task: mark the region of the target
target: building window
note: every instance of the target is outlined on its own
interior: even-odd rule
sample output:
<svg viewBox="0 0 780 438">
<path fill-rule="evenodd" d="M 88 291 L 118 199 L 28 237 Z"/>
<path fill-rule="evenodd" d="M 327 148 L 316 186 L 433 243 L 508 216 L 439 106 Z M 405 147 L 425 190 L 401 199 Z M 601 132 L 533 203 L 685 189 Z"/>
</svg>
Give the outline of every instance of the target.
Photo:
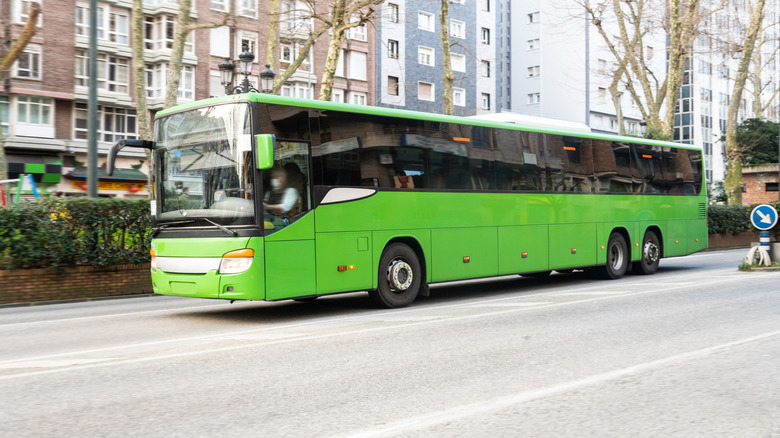
<svg viewBox="0 0 780 438">
<path fill-rule="evenodd" d="M 490 45 L 490 29 L 486 28 L 482 27 L 484 28 L 481 28 L 481 38 L 482 44 Z"/>
<path fill-rule="evenodd" d="M 388 76 L 387 80 L 387 84 L 388 94 L 396 96 L 399 95 L 399 78 L 394 76 Z"/>
<path fill-rule="evenodd" d="M 480 0 L 481 10 L 484 11 L 490 11 L 490 0 Z"/>
<path fill-rule="evenodd" d="M 367 80 L 367 53 L 356 51 L 346 51 L 346 77 L 349 79 L 361 80 L 363 81 Z"/>
<path fill-rule="evenodd" d="M 459 88 L 453 88 L 453 102 L 454 106 L 464 107 L 466 105 L 465 98 L 465 89 Z"/>
<path fill-rule="evenodd" d="M 120 93 L 128 94 L 129 86 L 129 60 L 126 58 L 111 56 L 105 53 L 98 53 L 98 88 L 103 90 Z M 88 52 L 85 50 L 76 50 L 75 82 L 76 86 L 89 86 Z"/>
<path fill-rule="evenodd" d="M 171 15 L 160 15 L 152 17 L 145 17 L 144 30 L 144 34 L 145 48 L 149 50 L 155 50 L 172 49 L 175 33 L 176 17 Z M 194 32 L 190 32 L 185 41 L 185 51 L 191 54 L 194 50 L 193 45 L 193 36 Z"/>
<path fill-rule="evenodd" d="M 450 32 L 451 36 L 457 38 L 461 38 L 461 39 L 465 38 L 465 23 L 462 21 L 451 19 L 450 22 Z"/>
<path fill-rule="evenodd" d="M 539 22 L 540 20 L 540 14 L 537 10 L 537 12 L 528 13 L 527 16 L 528 24 L 534 24 Z"/>
<path fill-rule="evenodd" d="M 396 40 L 388 40 L 388 57 L 394 59 L 398 59 L 399 57 L 399 42 Z"/>
<path fill-rule="evenodd" d="M 540 66 L 532 66 L 527 69 L 529 79 L 530 78 L 539 77 L 540 75 Z"/>
<path fill-rule="evenodd" d="M 365 23 L 364 25 L 356 26 L 348 29 L 347 34 L 347 38 L 352 40 L 363 41 L 367 41 L 367 35 Z M 359 17 L 352 17 L 351 22 L 353 23 L 359 21 Z"/>
<path fill-rule="evenodd" d="M 106 142 L 113 143 L 118 140 L 124 138 L 133 139 L 137 138 L 136 121 L 136 112 L 132 109 L 108 107 L 101 105 L 98 108 L 98 131 L 100 140 Z M 88 112 L 86 103 L 75 103 L 75 114 L 74 139 L 87 140 L 87 128 Z"/>
<path fill-rule="evenodd" d="M 652 60 L 654 55 L 654 48 L 651 46 L 647 46 L 646 49 L 646 56 L 647 60 Z"/>
<path fill-rule="evenodd" d="M 210 3 L 210 9 L 220 11 L 224 12 L 228 12 L 229 4 L 229 0 L 211 0 Z"/>
<path fill-rule="evenodd" d="M 331 101 L 333 102 L 344 103 L 344 90 L 342 89 L 333 88 L 332 90 L 331 97 Z"/>
<path fill-rule="evenodd" d="M 418 11 L 418 28 L 423 30 L 430 31 L 434 31 L 435 27 L 434 14 L 428 12 L 422 11 Z"/>
<path fill-rule="evenodd" d="M 527 103 L 530 104 L 539 104 L 540 102 L 540 93 L 529 93 L 527 96 Z"/>
<path fill-rule="evenodd" d="M 256 33 L 252 32 L 242 31 L 240 30 L 236 32 L 236 53 L 241 53 L 248 50 L 254 54 L 259 53 L 256 49 L 256 43 L 258 36 Z"/>
<path fill-rule="evenodd" d="M 10 110 L 9 97 L 4 95 L 0 95 L 0 134 L 9 134 L 10 116 Z"/>
<path fill-rule="evenodd" d="M 15 23 L 25 23 L 29 15 L 30 9 L 31 4 L 35 2 L 41 3 L 40 0 L 13 0 L 12 6 L 14 19 Z M 39 18 L 39 22 L 35 24 L 40 25 L 40 15 Z"/>
<path fill-rule="evenodd" d="M 486 93 L 482 93 L 481 96 L 481 109 L 486 110 L 490 110 L 490 94 Z"/>
<path fill-rule="evenodd" d="M 433 48 L 426 47 L 422 46 L 418 46 L 418 63 L 424 65 L 430 66 L 434 66 L 435 62 L 435 53 Z"/>
<path fill-rule="evenodd" d="M 451 54 L 451 66 L 453 71 L 462 72 L 466 72 L 466 59 L 465 55 L 461 54 Z"/>
<path fill-rule="evenodd" d="M 288 97 L 294 97 L 307 99 L 311 99 L 313 94 L 313 87 L 306 83 L 294 83 L 291 85 L 284 85 L 281 90 L 281 95 Z"/>
<path fill-rule="evenodd" d="M 105 40 L 119 44 L 125 45 L 129 45 L 130 22 L 129 17 L 129 13 L 127 10 L 118 8 L 111 8 L 107 6 L 99 6 L 97 16 L 97 35 L 99 40 Z M 76 36 L 89 36 L 89 7 L 85 4 L 76 4 Z"/>
<path fill-rule="evenodd" d="M 778 190 L 778 183 L 776 182 L 767 182 L 769 183 L 765 183 L 765 191 L 768 192 L 777 192 Z"/>
<path fill-rule="evenodd" d="M 388 19 L 390 22 L 397 23 L 399 22 L 399 4 L 389 3 L 388 6 L 389 7 L 388 12 Z"/>
<path fill-rule="evenodd" d="M 607 92 L 606 88 L 600 87 L 598 89 L 598 99 L 599 103 L 606 103 L 607 99 Z"/>
<path fill-rule="evenodd" d="M 238 11 L 238 15 L 253 18 L 257 18 L 257 0 L 236 0 L 236 7 Z"/>
<path fill-rule="evenodd" d="M 418 99 L 425 101 L 434 101 L 434 84 L 422 82 L 418 82 Z"/>
<path fill-rule="evenodd" d="M 357 92 L 351 91 L 348 93 L 349 103 L 356 105 L 366 105 L 367 98 L 367 94 L 363 92 Z"/>
<path fill-rule="evenodd" d="M 53 104 L 51 99 L 29 96 L 18 96 L 16 99 L 16 104 L 17 122 L 23 124 L 44 125 L 48 126 L 53 124 L 51 115 L 53 111 Z"/>
<path fill-rule="evenodd" d="M 491 69 L 490 62 L 482 59 L 481 64 L 481 73 L 483 77 L 490 77 L 491 75 Z"/>
<path fill-rule="evenodd" d="M 536 38 L 537 39 L 533 39 L 527 40 L 527 49 L 530 50 L 536 50 L 539 48 L 540 44 L 540 39 Z"/>
<path fill-rule="evenodd" d="M 16 62 L 13 71 L 15 77 L 27 79 L 40 79 L 41 68 L 40 67 L 41 63 L 40 56 L 41 58 L 40 49 L 28 47 L 19 57 Z"/>
</svg>

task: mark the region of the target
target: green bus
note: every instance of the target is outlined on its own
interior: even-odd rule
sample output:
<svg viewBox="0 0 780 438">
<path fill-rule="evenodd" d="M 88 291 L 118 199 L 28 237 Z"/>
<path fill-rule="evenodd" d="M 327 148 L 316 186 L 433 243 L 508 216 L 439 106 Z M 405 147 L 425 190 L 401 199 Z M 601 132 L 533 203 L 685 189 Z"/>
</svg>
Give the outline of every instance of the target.
<svg viewBox="0 0 780 438">
<path fill-rule="evenodd" d="M 686 255 L 707 248 L 706 207 L 701 150 L 689 145 L 391 109 L 247 93 L 204 100 L 167 109 L 156 114 L 153 141 L 123 140 L 112 147 L 108 164 L 111 170 L 117 153 L 124 146 L 149 148 L 152 152 L 151 203 L 152 220 L 151 273 L 155 293 L 232 300 L 308 300 L 334 293 L 365 291 L 382 307 L 408 306 L 419 295 L 427 295 L 431 283 L 517 274 L 543 276 L 555 270 L 587 269 L 609 279 L 621 278 L 629 269 L 644 275 L 656 272 L 660 258 Z"/>
</svg>

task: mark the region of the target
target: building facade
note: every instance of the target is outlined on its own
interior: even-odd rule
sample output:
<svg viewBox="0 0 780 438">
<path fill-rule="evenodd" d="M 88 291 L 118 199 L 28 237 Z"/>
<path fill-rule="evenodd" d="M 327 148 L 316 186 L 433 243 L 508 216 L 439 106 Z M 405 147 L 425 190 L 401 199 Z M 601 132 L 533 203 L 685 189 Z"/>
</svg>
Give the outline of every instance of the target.
<svg viewBox="0 0 780 438">
<path fill-rule="evenodd" d="M 440 3 L 436 1 L 412 0 L 391 0 L 379 6 L 380 13 L 376 23 L 376 63 L 377 105 L 412 110 L 440 113 L 444 112 L 443 52 L 441 38 Z M 452 0 L 449 7 L 449 31 L 452 69 L 455 76 L 453 88 L 453 101 L 456 115 L 466 116 L 495 112 L 497 105 L 497 90 L 498 66 L 496 62 L 500 38 L 497 32 L 498 0 Z"/>
</svg>

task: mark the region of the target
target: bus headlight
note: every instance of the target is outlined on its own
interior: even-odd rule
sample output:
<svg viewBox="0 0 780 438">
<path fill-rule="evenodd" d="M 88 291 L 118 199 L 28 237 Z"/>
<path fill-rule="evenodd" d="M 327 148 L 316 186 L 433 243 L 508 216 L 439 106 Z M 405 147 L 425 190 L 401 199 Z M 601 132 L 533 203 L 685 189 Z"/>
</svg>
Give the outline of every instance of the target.
<svg viewBox="0 0 780 438">
<path fill-rule="evenodd" d="M 220 263 L 219 274 L 235 274 L 243 272 L 249 269 L 253 261 L 254 254 L 254 250 L 250 249 L 244 249 L 240 250 L 232 251 L 224 254 Z"/>
<path fill-rule="evenodd" d="M 154 250 L 150 250 L 151 262 L 150 261 L 151 271 L 154 272 L 157 270 L 156 256 L 156 252 L 155 254 Z"/>
</svg>

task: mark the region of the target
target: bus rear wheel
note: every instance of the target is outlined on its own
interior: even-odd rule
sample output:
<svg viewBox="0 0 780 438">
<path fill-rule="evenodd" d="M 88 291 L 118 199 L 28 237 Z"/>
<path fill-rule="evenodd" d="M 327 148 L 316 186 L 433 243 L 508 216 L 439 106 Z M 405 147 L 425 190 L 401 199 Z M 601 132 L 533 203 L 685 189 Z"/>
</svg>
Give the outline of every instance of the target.
<svg viewBox="0 0 780 438">
<path fill-rule="evenodd" d="M 411 304 L 417 297 L 422 283 L 422 269 L 416 253 L 407 245 L 400 243 L 393 243 L 384 250 L 380 259 L 378 271 L 378 280 L 377 289 L 369 292 L 370 296 L 378 305 L 389 308 L 405 307 Z"/>
<path fill-rule="evenodd" d="M 624 276 L 628 268 L 629 260 L 627 245 L 626 241 L 622 234 L 614 231 L 610 236 L 606 247 L 607 255 L 606 265 L 600 269 L 601 276 L 606 279 L 618 279 Z"/>
<path fill-rule="evenodd" d="M 649 275 L 654 273 L 658 270 L 661 254 L 659 239 L 654 231 L 647 231 L 644 236 L 642 246 L 642 251 L 641 260 L 633 266 L 633 272 L 637 274 Z"/>
</svg>

